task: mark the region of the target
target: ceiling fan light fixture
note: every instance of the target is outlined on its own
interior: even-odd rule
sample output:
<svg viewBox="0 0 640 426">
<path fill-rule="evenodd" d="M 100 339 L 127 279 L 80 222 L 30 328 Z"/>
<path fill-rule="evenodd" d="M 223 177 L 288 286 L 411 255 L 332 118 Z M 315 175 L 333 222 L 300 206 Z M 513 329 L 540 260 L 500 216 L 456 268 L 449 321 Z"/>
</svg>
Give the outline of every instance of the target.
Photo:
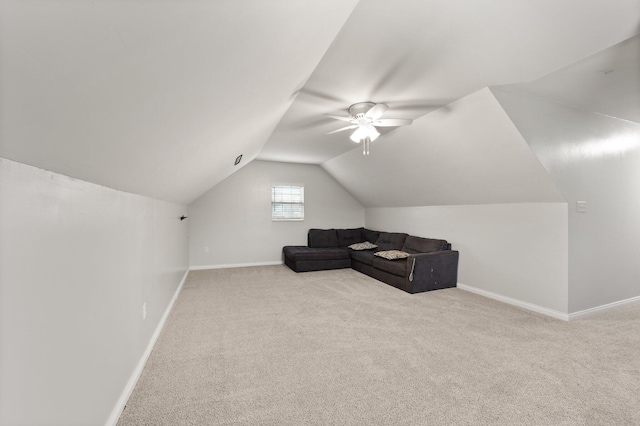
<svg viewBox="0 0 640 426">
<path fill-rule="evenodd" d="M 350 136 L 351 140 L 356 143 L 362 143 L 364 155 L 369 155 L 370 142 L 376 140 L 380 135 L 375 126 L 390 127 L 397 127 L 411 124 L 413 120 L 409 119 L 382 119 L 380 118 L 388 108 L 387 104 L 368 102 L 361 102 L 351 105 L 348 110 L 351 117 L 328 115 L 330 117 L 337 120 L 350 123 L 350 125 L 328 132 L 328 134 L 332 134 L 348 130 L 356 129 Z"/>
<path fill-rule="evenodd" d="M 360 143 L 362 139 L 366 137 L 367 133 L 366 129 L 364 126 L 360 126 L 351 134 L 350 138 L 353 142 L 358 143 Z"/>
<path fill-rule="evenodd" d="M 370 125 L 366 128 L 368 129 L 368 133 L 367 135 L 371 141 L 373 141 L 379 137 L 381 135 L 373 125 Z"/>
<path fill-rule="evenodd" d="M 359 143 L 368 137 L 372 141 L 378 138 L 380 134 L 373 125 L 367 124 L 369 125 L 361 125 L 354 131 L 350 137 L 351 140 L 356 143 Z"/>
</svg>

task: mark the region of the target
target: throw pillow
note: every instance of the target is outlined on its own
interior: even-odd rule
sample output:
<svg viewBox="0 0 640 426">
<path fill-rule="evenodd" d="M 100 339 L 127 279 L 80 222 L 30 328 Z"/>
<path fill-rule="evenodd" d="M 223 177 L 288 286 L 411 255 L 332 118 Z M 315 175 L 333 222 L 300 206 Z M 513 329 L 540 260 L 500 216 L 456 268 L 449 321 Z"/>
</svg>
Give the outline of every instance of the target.
<svg viewBox="0 0 640 426">
<path fill-rule="evenodd" d="M 353 250 L 364 250 L 371 249 L 379 247 L 378 246 L 368 241 L 365 242 L 357 243 L 349 245 L 348 247 Z"/>
<path fill-rule="evenodd" d="M 390 250 L 386 251 L 380 251 L 373 254 L 377 256 L 390 260 L 401 259 L 406 258 L 410 256 L 410 254 L 402 251 L 396 250 Z"/>
</svg>

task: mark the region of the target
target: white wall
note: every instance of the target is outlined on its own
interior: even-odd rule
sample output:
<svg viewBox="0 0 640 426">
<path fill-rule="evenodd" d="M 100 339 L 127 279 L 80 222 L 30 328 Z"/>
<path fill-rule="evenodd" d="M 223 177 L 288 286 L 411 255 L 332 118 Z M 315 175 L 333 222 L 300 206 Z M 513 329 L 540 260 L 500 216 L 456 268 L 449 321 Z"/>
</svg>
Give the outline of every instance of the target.
<svg viewBox="0 0 640 426">
<path fill-rule="evenodd" d="M 640 124 L 584 111 L 554 103 L 522 92 L 505 92 L 494 90 L 496 96 L 530 145 L 569 204 L 569 312 L 573 313 L 613 303 L 640 297 L 640 271 L 636 259 L 640 237 L 640 197 L 638 193 L 640 178 Z M 576 201 L 587 201 L 587 213 L 577 213 Z"/>
<path fill-rule="evenodd" d="M 567 208 L 565 203 L 524 203 L 520 204 L 505 204 L 382 208 L 366 208 L 366 228 L 388 231 L 405 232 L 417 236 L 446 239 L 460 252 L 458 282 L 478 290 L 509 298 L 513 302 L 522 302 L 530 308 L 550 315 L 567 313 Z"/>
<path fill-rule="evenodd" d="M 190 267 L 205 267 L 280 262 L 282 247 L 286 245 L 306 245 L 308 228 L 338 228 L 359 227 L 364 225 L 364 208 L 341 186 L 317 165 L 271 162 L 254 160 L 195 201 L 189 206 L 190 238 Z M 301 222 L 271 221 L 271 188 L 272 184 L 299 184 L 305 186 L 305 220 Z"/>
<path fill-rule="evenodd" d="M 104 425 L 111 415 L 188 267 L 188 225 L 178 219 L 186 207 L 114 190 L 0 158 L 0 425 Z M 147 302 L 147 320 L 142 320 L 142 305 Z"/>
</svg>

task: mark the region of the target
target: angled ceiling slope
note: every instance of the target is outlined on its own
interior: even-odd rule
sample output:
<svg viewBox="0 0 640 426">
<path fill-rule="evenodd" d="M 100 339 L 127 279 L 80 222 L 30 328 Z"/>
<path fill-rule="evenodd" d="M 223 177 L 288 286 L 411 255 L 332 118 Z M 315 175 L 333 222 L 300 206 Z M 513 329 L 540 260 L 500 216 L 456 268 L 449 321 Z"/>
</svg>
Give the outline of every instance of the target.
<svg viewBox="0 0 640 426">
<path fill-rule="evenodd" d="M 364 101 L 388 103 L 387 118 L 416 118 L 485 87 L 531 81 L 626 39 L 638 33 L 640 20 L 640 0 L 609 1 L 605 0 L 535 0 L 523 1 L 499 0 L 488 2 L 468 0 L 399 0 L 395 1 L 361 0 L 356 7 L 325 56 L 298 95 L 258 157 L 265 160 L 318 163 L 323 163 L 356 147 L 345 134 L 326 135 L 330 131 L 339 128 L 341 124 L 322 116 L 326 114 L 344 115 L 351 104 Z"/>
<path fill-rule="evenodd" d="M 354 149 L 321 165 L 366 207 L 397 207 L 538 202 L 566 202 L 547 172 L 488 88 L 485 88 L 415 121 L 412 126 L 401 128 L 372 144 L 372 156 L 366 157 Z"/>
<path fill-rule="evenodd" d="M 360 159 L 357 149 L 325 163 L 325 168 L 357 194 L 367 206 L 394 206 L 411 205 L 418 201 L 427 205 L 471 203 L 560 201 L 548 184 L 550 179 L 566 200 L 572 193 L 570 186 L 587 178 L 562 179 L 558 174 L 566 173 L 568 163 L 576 163 L 578 158 L 591 167 L 598 167 L 584 160 L 628 155 L 640 145 L 636 136 L 640 118 L 640 36 L 635 36 L 531 82 L 492 87 L 489 95 L 484 90 L 457 101 L 418 120 L 411 131 L 401 129 L 374 144 L 374 154 L 381 158 Z M 365 177 L 369 184 L 359 186 L 358 179 L 352 173 Z M 533 186 L 526 184 L 527 175 L 542 184 Z M 520 150 L 524 142 L 530 146 L 533 154 Z M 400 181 L 403 191 L 393 190 Z M 404 167 L 396 167 L 397 162 L 404 162 Z M 414 157 L 421 158 L 424 169 Z M 373 174 L 367 167 L 380 170 Z M 501 107 L 496 108 L 496 99 Z M 413 195 L 407 196 L 405 189 Z M 543 170 L 536 163 L 544 165 Z"/>
<path fill-rule="evenodd" d="M 244 164 L 254 158 L 292 101 L 292 95 L 308 79 L 356 4 L 356 0 L 333 0 L 321 1 L 281 0 L 274 2 L 241 0 L 193 2 L 173 0 L 160 2 L 132 1 L 0 0 L 0 156 L 117 189 L 186 204 L 232 173 L 235 156 L 244 154 Z"/>
<path fill-rule="evenodd" d="M 635 122 L 640 124 L 640 35 L 635 36 L 531 82 L 497 87 L 498 92 L 522 91 L 564 105 L 586 111 Z"/>
<path fill-rule="evenodd" d="M 188 2 L 173 0 L 158 2 L 145 1 L 0 0 L 0 156 L 121 190 L 186 204 L 240 168 L 232 164 L 237 155 L 244 154 L 240 167 L 257 157 L 267 160 L 321 163 L 358 147 L 341 135 L 325 135 L 336 126 L 321 115 L 345 113 L 350 104 L 363 101 L 386 102 L 391 108 L 385 116 L 415 118 L 485 87 L 531 81 L 639 33 L 640 0 L 547 0 L 478 2 L 474 0 L 339 0 L 286 0 L 275 2 L 252 0 Z M 399 132 L 395 129 L 379 140 Z"/>
</svg>

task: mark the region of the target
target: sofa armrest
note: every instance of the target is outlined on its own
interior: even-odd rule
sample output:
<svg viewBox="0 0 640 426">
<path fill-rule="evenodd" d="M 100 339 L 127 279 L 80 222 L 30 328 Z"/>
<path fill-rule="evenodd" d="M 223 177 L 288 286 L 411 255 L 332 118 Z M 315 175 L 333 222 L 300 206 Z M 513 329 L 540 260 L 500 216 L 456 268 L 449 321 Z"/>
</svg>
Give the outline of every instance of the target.
<svg viewBox="0 0 640 426">
<path fill-rule="evenodd" d="M 407 260 L 407 279 L 411 282 L 415 292 L 438 289 L 442 288 L 455 287 L 457 283 L 457 276 L 459 252 L 454 250 L 443 250 L 434 252 L 411 254 Z"/>
</svg>

